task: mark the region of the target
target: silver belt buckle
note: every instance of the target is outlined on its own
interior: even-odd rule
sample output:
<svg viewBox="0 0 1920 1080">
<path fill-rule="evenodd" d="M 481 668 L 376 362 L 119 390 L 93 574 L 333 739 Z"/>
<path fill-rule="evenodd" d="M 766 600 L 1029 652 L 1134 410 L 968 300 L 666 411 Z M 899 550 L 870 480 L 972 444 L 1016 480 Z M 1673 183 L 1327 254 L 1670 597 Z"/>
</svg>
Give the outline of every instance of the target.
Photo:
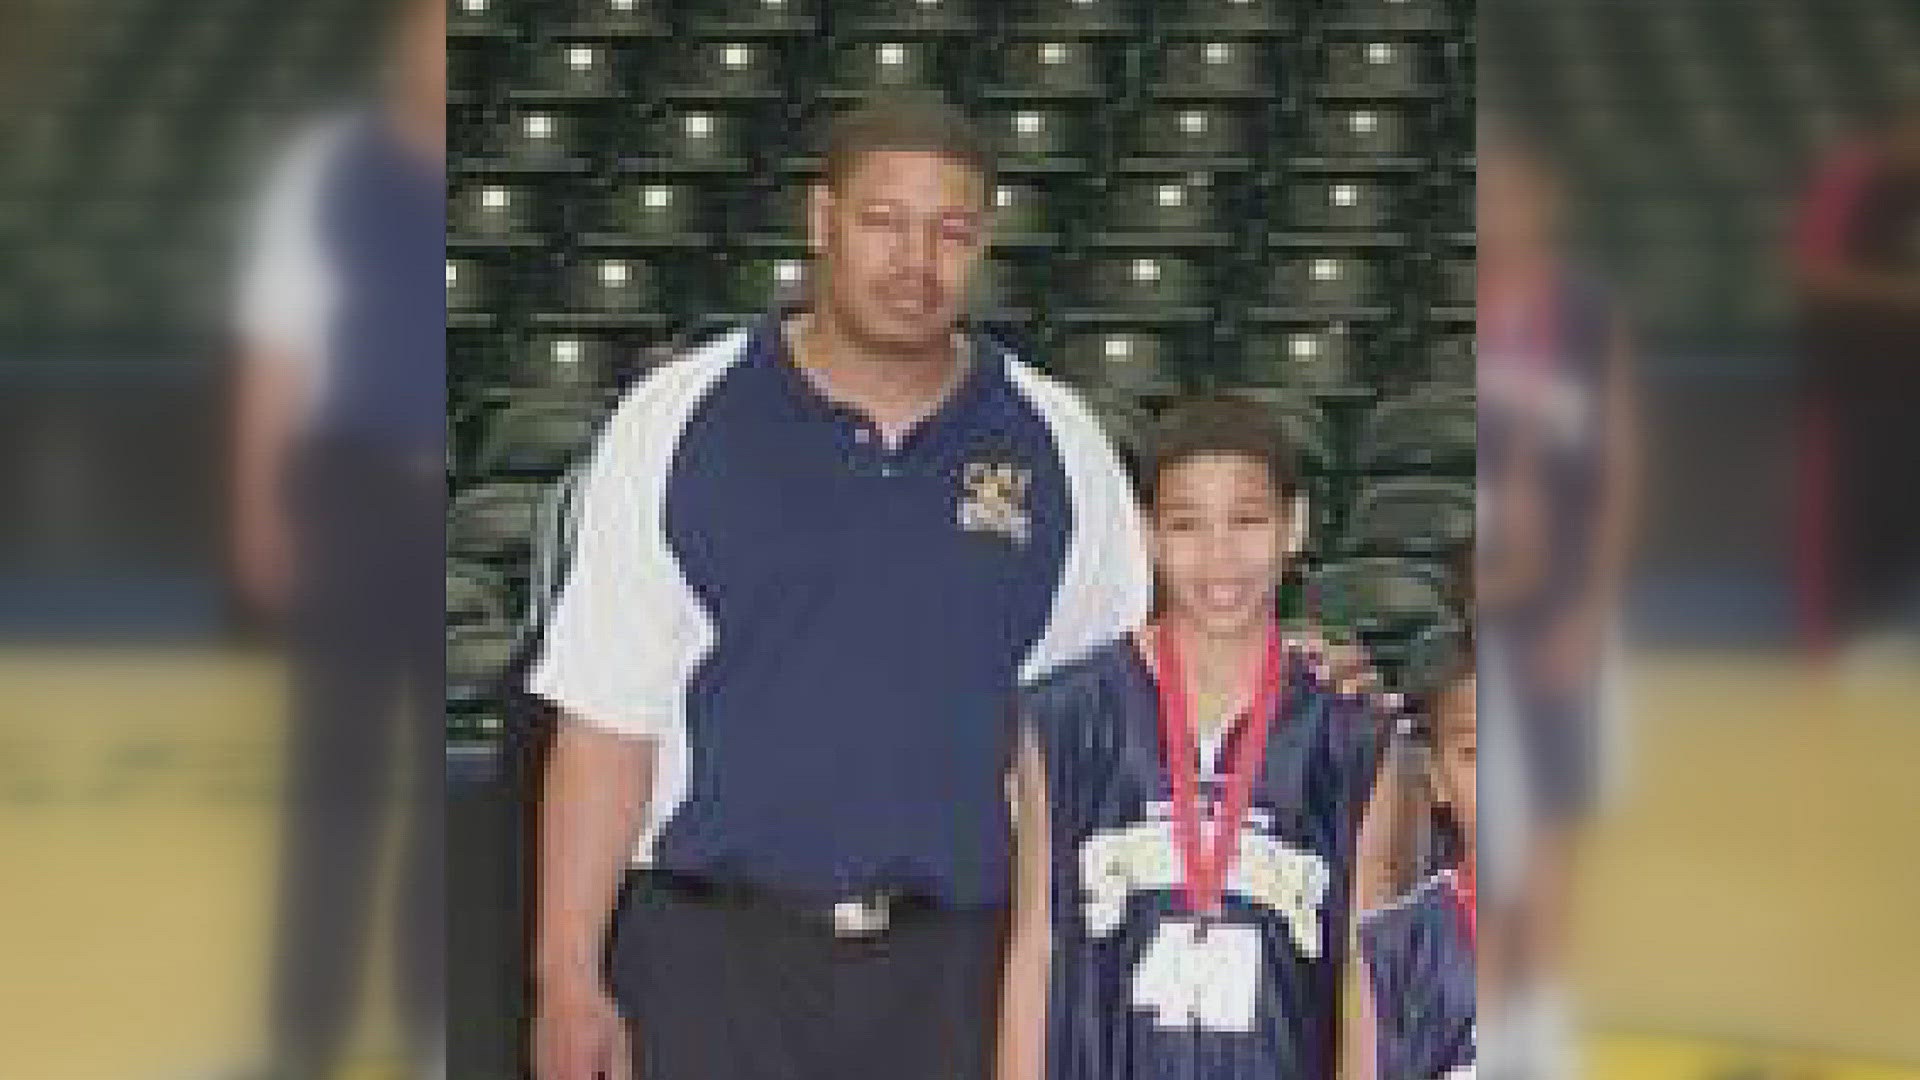
<svg viewBox="0 0 1920 1080">
<path fill-rule="evenodd" d="M 884 898 L 845 900 L 834 903 L 832 911 L 832 921 L 835 936 L 842 939 L 870 938 L 886 932 L 890 921 L 888 905 Z"/>
</svg>

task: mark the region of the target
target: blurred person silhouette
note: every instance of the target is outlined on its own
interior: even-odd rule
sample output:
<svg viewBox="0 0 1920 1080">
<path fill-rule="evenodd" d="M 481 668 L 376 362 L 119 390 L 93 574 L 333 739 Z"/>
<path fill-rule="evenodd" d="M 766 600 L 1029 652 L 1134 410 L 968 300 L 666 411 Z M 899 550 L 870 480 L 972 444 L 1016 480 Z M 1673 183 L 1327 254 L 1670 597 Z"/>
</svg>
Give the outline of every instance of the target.
<svg viewBox="0 0 1920 1080">
<path fill-rule="evenodd" d="M 1483 700 L 1500 704 L 1490 723 L 1511 739 L 1519 803 L 1491 810 L 1503 830 L 1523 829 L 1520 864 L 1502 875 L 1515 893 L 1502 903 L 1514 915 L 1498 953 L 1514 970 L 1497 973 L 1499 984 L 1515 987 L 1504 1028 L 1522 1036 L 1514 1054 L 1488 1055 L 1536 1076 L 1560 1075 L 1569 1069 L 1570 1021 L 1557 989 L 1580 829 L 1606 785 L 1613 713 L 1609 695 L 1610 641 L 1616 631 L 1636 500 L 1636 442 L 1627 339 L 1621 314 L 1589 269 L 1570 256 L 1564 241 L 1561 190 L 1542 158 L 1511 128 L 1492 121 L 1483 126 L 1480 147 L 1480 549 L 1476 574 Z"/>
<path fill-rule="evenodd" d="M 1836 633 L 1868 644 L 1885 631 L 1920 632 L 1920 502 L 1909 494 L 1920 453 L 1911 428 L 1920 406 L 1914 359 L 1920 355 L 1920 102 L 1911 102 L 1889 114 L 1867 137 L 1837 150 L 1820 166 L 1805 196 L 1797 229 L 1795 258 L 1802 316 L 1802 384 L 1809 440 L 1802 508 L 1804 620 L 1815 644 L 1826 644 Z"/>
<path fill-rule="evenodd" d="M 240 282 L 234 540 L 239 582 L 250 604 L 287 629 L 291 691 L 277 926 L 271 983 L 269 1067 L 262 1075 L 293 1079 L 329 1076 L 340 1066 L 369 949 L 368 927 L 383 828 L 395 808 L 404 807 L 411 826 L 395 911 L 396 1000 L 419 1076 L 442 1071 L 444 547 L 444 8 L 439 0 L 407 0 L 396 16 L 387 80 L 373 99 L 320 119 L 297 137 L 272 174 L 254 222 Z M 394 791 L 396 751 L 408 762 L 400 801 Z"/>
</svg>

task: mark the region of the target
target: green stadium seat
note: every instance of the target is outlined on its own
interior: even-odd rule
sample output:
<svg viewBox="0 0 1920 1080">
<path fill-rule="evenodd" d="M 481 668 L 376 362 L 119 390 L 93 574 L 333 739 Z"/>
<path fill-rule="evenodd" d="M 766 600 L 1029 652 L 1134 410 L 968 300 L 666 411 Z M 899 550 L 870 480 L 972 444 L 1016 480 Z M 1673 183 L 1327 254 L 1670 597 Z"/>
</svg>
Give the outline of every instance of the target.
<svg viewBox="0 0 1920 1080">
<path fill-rule="evenodd" d="M 1375 663 L 1391 671 L 1404 663 L 1411 645 L 1424 633 L 1449 621 L 1445 573 L 1430 565 L 1392 558 L 1362 558 L 1337 562 L 1310 570 L 1303 590 L 1310 621 L 1333 632 L 1353 635 L 1366 649 Z"/>
<path fill-rule="evenodd" d="M 1169 172 L 1173 171 L 1250 172 L 1254 167 L 1257 141 L 1254 123 L 1246 113 L 1215 103 L 1150 107 L 1121 132 L 1119 169 L 1124 172 Z"/>
<path fill-rule="evenodd" d="M 1130 0 L 1010 0 L 1007 4 L 1007 24 L 1014 34 L 1025 37 L 1081 40 L 1099 38 L 1107 39 L 1131 37 L 1138 34 L 1135 11 Z"/>
<path fill-rule="evenodd" d="M 937 40 L 861 41 L 841 43 L 832 53 L 826 83 L 820 90 L 821 98 L 831 101 L 858 100 L 877 93 L 909 91 L 937 93 L 954 81 L 944 44 Z"/>
<path fill-rule="evenodd" d="M 1162 100 L 1226 101 L 1273 98 L 1279 93 L 1274 76 L 1279 67 L 1273 51 L 1263 40 L 1174 40 L 1165 43 L 1158 52 L 1156 75 L 1151 84 L 1151 93 Z"/>
<path fill-rule="evenodd" d="M 512 109 L 491 127 L 486 149 L 506 166 L 516 170 L 569 172 L 583 168 L 582 151 L 593 144 L 583 134 L 579 117 L 559 109 L 535 106 Z"/>
<path fill-rule="evenodd" d="M 753 168 L 748 153 L 756 138 L 754 117 L 736 110 L 698 106 L 675 105 L 644 116 L 627 128 L 620 151 L 620 166 L 627 172 L 746 174 Z"/>
<path fill-rule="evenodd" d="M 1065 284 L 1068 307 L 1059 316 L 1071 322 L 1167 323 L 1172 322 L 1206 322 L 1210 316 L 1212 296 L 1205 267 L 1188 258 L 1164 253 L 1146 253 L 1129 256 L 1098 256 L 1085 261 Z"/>
<path fill-rule="evenodd" d="M 1155 6 L 1158 13 L 1158 28 L 1161 32 L 1185 35 L 1283 36 L 1292 34 L 1296 28 L 1295 14 L 1302 6 L 1285 0 L 1170 0 Z"/>
<path fill-rule="evenodd" d="M 1264 328 L 1249 335 L 1244 344 L 1239 380 L 1248 385 L 1276 387 L 1318 396 L 1366 398 L 1371 395 L 1362 353 L 1349 328 L 1343 322 Z"/>
<path fill-rule="evenodd" d="M 607 254 L 579 260 L 565 271 L 560 280 L 559 306 L 534 312 L 535 323 L 549 328 L 633 328 L 662 327 L 673 322 L 673 315 L 663 291 L 662 273 L 652 262 L 623 255 Z"/>
<path fill-rule="evenodd" d="M 1053 173 L 1076 173 L 1088 170 L 1088 136 L 1086 118 L 1079 112 L 1058 107 L 1024 106 L 1026 107 L 989 109 L 982 121 L 986 136 L 996 152 L 1001 172 L 1011 175 L 1034 172 Z"/>
<path fill-rule="evenodd" d="M 456 493 L 450 507 L 447 534 L 448 552 L 453 556 L 493 564 L 524 560 L 529 553 L 538 524 L 545 494 L 545 485 L 536 481 L 516 480 L 484 483 Z"/>
<path fill-rule="evenodd" d="M 1290 228 L 1372 231 L 1391 229 L 1400 223 L 1395 189 L 1372 176 L 1336 176 L 1293 179 L 1286 187 L 1280 219 Z"/>
<path fill-rule="evenodd" d="M 1059 245 L 1063 226 L 1055 192 L 1042 184 L 1031 182 L 1008 181 L 997 184 L 993 196 L 992 236 L 995 249 L 1048 249 Z"/>
<path fill-rule="evenodd" d="M 986 84 L 979 89 L 978 96 L 987 101 L 1103 100 L 1111 97 L 1111 58 L 1105 45 L 1097 40 L 1018 39 L 993 51 L 992 69 Z"/>
<path fill-rule="evenodd" d="M 1329 26 L 1342 31 L 1380 31 L 1404 33 L 1439 34 L 1450 30 L 1450 21 L 1444 0 L 1337 0 L 1326 14 Z"/>
<path fill-rule="evenodd" d="M 513 386 L 558 394 L 585 395 L 613 390 L 618 384 L 618 367 L 611 342 L 601 336 L 579 333 L 545 333 L 532 336 L 523 346 L 511 350 L 512 359 L 505 374 Z"/>
<path fill-rule="evenodd" d="M 758 256 L 723 260 L 720 287 L 712 305 L 701 310 L 712 311 L 716 319 L 730 322 L 757 318 L 766 311 L 796 302 L 805 296 L 809 261 L 801 248 L 782 256 Z"/>
<path fill-rule="evenodd" d="M 778 37 L 811 38 L 821 33 L 815 0 L 689 0 L 680 9 L 685 28 L 692 37 L 721 40 L 751 37 Z"/>
<path fill-rule="evenodd" d="M 1470 477 L 1475 471 L 1477 440 L 1477 411 L 1472 393 L 1461 390 L 1436 389 L 1422 391 L 1382 403 L 1367 417 L 1359 439 L 1359 468 L 1378 473 L 1438 473 Z"/>
<path fill-rule="evenodd" d="M 706 214 L 707 186 L 667 176 L 622 181 L 606 193 L 594 228 L 585 231 L 580 239 L 589 246 L 634 246 L 684 248 L 703 248 L 711 244 Z"/>
<path fill-rule="evenodd" d="M 492 567 L 464 560 L 451 559 L 446 563 L 445 576 L 446 621 L 450 627 L 474 625 L 504 624 L 512 619 L 514 603 L 507 575 Z"/>
<path fill-rule="evenodd" d="M 526 49 L 521 56 L 523 70 L 510 91 L 515 99 L 529 101 L 601 100 L 619 95 L 621 87 L 613 50 L 608 44 L 589 40 L 558 40 L 543 42 Z"/>
<path fill-rule="evenodd" d="M 1294 249 L 1278 253 L 1271 264 L 1268 290 L 1259 309 L 1261 315 L 1271 317 L 1339 318 L 1344 320 L 1383 319 L 1391 313 L 1389 288 L 1392 282 L 1388 269 L 1359 250 L 1327 249 Z"/>
<path fill-rule="evenodd" d="M 1429 331 L 1418 347 L 1418 355 L 1410 375 L 1411 379 L 1435 389 L 1456 389 L 1472 391 L 1477 383 L 1477 342 L 1474 328 L 1462 328 L 1444 332 Z M 1402 386 L 1403 391 L 1411 386 Z"/>
<path fill-rule="evenodd" d="M 1341 160 L 1355 158 L 1375 159 L 1381 164 L 1398 164 L 1397 160 L 1421 152 L 1420 140 L 1409 121 L 1406 111 L 1391 102 L 1338 103 L 1311 111 L 1307 118 L 1308 145 L 1312 154 L 1323 159 Z"/>
<path fill-rule="evenodd" d="M 665 17 L 666 0 L 556 0 L 547 18 L 562 37 L 584 40 L 650 39 L 671 36 Z"/>
<path fill-rule="evenodd" d="M 968 307 L 971 317 L 987 322 L 1006 325 L 1022 325 L 1031 323 L 1038 317 L 1039 291 L 1035 286 L 1035 273 L 1031 264 L 1005 257 L 990 257 L 982 262 L 976 271 Z"/>
<path fill-rule="evenodd" d="M 1455 255 L 1437 260 L 1435 268 L 1438 279 L 1435 300 L 1439 306 L 1456 309 L 1464 315 L 1457 316 L 1471 320 L 1477 303 L 1477 261 L 1470 255 Z"/>
<path fill-rule="evenodd" d="M 1113 446 L 1137 491 L 1141 488 L 1151 452 L 1155 418 L 1141 397 L 1110 385 L 1080 387 L 1080 398 L 1094 414 Z"/>
<path fill-rule="evenodd" d="M 525 246 L 543 243 L 547 237 L 537 189 L 527 184 L 487 180 L 465 182 L 455 187 L 449 206 L 449 245 Z"/>
<path fill-rule="evenodd" d="M 481 475 L 498 478 L 522 476 L 558 477 L 581 458 L 609 409 L 608 396 L 597 393 L 519 395 L 509 405 L 488 415 L 473 463 Z"/>
<path fill-rule="evenodd" d="M 1472 481 L 1416 477 L 1377 480 L 1364 485 L 1354 503 L 1343 543 L 1345 553 L 1352 556 L 1397 556 L 1442 561 L 1462 545 L 1472 543 L 1476 520 L 1476 497 Z"/>
<path fill-rule="evenodd" d="M 1181 247 L 1220 248 L 1231 244 L 1230 205 L 1209 173 L 1120 176 L 1109 181 L 1097 209 L 1101 226 L 1089 240 L 1099 246 L 1138 246 L 1143 244 L 1162 249 Z"/>
<path fill-rule="evenodd" d="M 467 257 L 448 257 L 445 268 L 447 321 L 450 327 L 476 327 L 491 326 L 497 317 L 498 301 L 489 287 L 489 268 L 478 259 Z"/>
<path fill-rule="evenodd" d="M 1346 455 L 1342 453 L 1335 425 L 1313 396 L 1294 389 L 1258 386 L 1230 386 L 1221 391 L 1226 395 L 1260 403 L 1270 410 L 1298 460 L 1302 471 L 1309 476 L 1322 477 L 1344 470 Z M 1331 514 L 1332 506 L 1325 509 Z"/>
<path fill-rule="evenodd" d="M 448 627 L 446 634 L 447 703 L 456 707 L 481 705 L 495 700 L 520 639 L 519 630 L 509 623 L 491 623 Z"/>
<path fill-rule="evenodd" d="M 908 38 L 932 36 L 973 37 L 983 30 L 970 0 L 839 0 L 831 9 L 832 33 L 843 36 Z"/>
<path fill-rule="evenodd" d="M 1323 47 L 1321 72 L 1318 76 L 1318 92 L 1328 97 L 1394 98 L 1401 97 L 1421 98 L 1436 96 L 1435 84 L 1428 74 L 1429 61 L 1421 42 L 1387 36 L 1329 40 Z"/>
<path fill-rule="evenodd" d="M 508 38 L 516 31 L 517 4 L 512 0 L 448 0 L 447 23 L 449 36 L 457 38 L 475 37 L 488 38 Z"/>
<path fill-rule="evenodd" d="M 1141 396 L 1171 396 L 1183 390 L 1183 381 L 1176 361 L 1170 354 L 1168 338 L 1145 330 L 1117 330 L 1104 332 L 1077 332 L 1067 334 L 1058 345 L 1056 371 L 1062 378 L 1078 386 L 1136 400 Z"/>
<path fill-rule="evenodd" d="M 666 57 L 661 72 L 648 75 L 654 92 L 664 99 L 684 102 L 779 101 L 787 94 L 783 42 L 776 40 L 754 41 L 693 41 L 682 43 Z"/>
</svg>

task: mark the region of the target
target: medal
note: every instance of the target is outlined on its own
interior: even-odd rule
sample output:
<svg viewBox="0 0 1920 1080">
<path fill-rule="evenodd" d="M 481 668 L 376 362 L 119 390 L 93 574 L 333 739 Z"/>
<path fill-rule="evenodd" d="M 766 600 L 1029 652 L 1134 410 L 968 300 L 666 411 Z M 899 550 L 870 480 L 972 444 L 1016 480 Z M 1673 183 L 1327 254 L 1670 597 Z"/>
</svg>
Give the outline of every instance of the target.
<svg viewBox="0 0 1920 1080">
<path fill-rule="evenodd" d="M 1189 708 L 1183 664 L 1171 634 L 1164 627 L 1155 635 L 1163 748 L 1170 776 L 1175 839 L 1184 872 L 1182 891 L 1187 911 L 1203 922 L 1218 916 L 1221 896 L 1238 849 L 1239 832 L 1251 799 L 1253 785 L 1265 759 L 1265 749 L 1277 704 L 1281 674 L 1281 645 L 1277 627 L 1269 620 L 1263 659 L 1253 703 L 1228 761 L 1220 807 L 1209 844 L 1201 823 L 1196 736 Z"/>
<path fill-rule="evenodd" d="M 1281 645 L 1277 628 L 1270 621 L 1253 707 L 1229 755 L 1221 802 L 1211 836 L 1205 835 L 1201 819 L 1196 741 L 1179 653 L 1164 630 L 1156 638 L 1164 754 L 1171 780 L 1174 840 L 1182 870 L 1179 895 L 1187 917 L 1165 920 L 1134 968 L 1131 987 L 1133 1007 L 1153 1016 L 1157 1027 L 1245 1033 L 1255 1031 L 1263 949 L 1259 927 L 1220 922 L 1222 893 L 1240 847 L 1239 834 L 1250 804 L 1253 784 L 1265 761 L 1265 745 L 1276 711 L 1281 673 Z"/>
</svg>

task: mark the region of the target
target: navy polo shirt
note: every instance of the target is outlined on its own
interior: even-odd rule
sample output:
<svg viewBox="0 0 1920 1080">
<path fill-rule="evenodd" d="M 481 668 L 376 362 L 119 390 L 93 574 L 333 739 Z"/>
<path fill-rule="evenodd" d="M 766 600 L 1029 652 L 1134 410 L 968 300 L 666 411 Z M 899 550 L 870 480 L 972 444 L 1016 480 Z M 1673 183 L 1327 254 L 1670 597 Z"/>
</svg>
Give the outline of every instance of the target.
<svg viewBox="0 0 1920 1080">
<path fill-rule="evenodd" d="M 239 321 L 242 336 L 268 359 L 300 367 L 307 396 L 302 431 L 309 437 L 407 457 L 441 458 L 445 447 L 446 390 L 444 306 L 445 196 L 444 162 L 407 149 L 379 111 L 365 108 L 327 119 L 297 139 L 272 177 L 254 224 L 252 246 L 241 284 Z"/>
<path fill-rule="evenodd" d="M 892 448 L 865 417 L 826 398 L 789 358 L 776 316 L 657 371 L 627 395 L 580 480 L 572 560 L 546 630 L 532 688 L 580 721 L 661 741 L 652 810 L 637 859 L 675 871 L 827 898 L 879 887 L 922 891 L 961 906 L 1000 903 L 1007 893 L 1008 816 L 1004 780 L 1011 758 L 1011 697 L 1018 684 L 1127 630 L 1144 618 L 1151 588 L 1137 512 L 1117 460 L 1092 418 L 1072 395 L 983 338 L 969 340 L 966 375 L 937 411 Z"/>
<path fill-rule="evenodd" d="M 446 413 L 445 288 L 445 179 L 443 162 L 427 162 L 401 145 L 387 122 L 368 115 L 353 125 L 322 184 L 322 237 L 340 282 L 337 307 L 330 328 L 334 383 L 318 425 L 333 436 L 352 442 L 438 458 L 444 453 Z"/>
</svg>

